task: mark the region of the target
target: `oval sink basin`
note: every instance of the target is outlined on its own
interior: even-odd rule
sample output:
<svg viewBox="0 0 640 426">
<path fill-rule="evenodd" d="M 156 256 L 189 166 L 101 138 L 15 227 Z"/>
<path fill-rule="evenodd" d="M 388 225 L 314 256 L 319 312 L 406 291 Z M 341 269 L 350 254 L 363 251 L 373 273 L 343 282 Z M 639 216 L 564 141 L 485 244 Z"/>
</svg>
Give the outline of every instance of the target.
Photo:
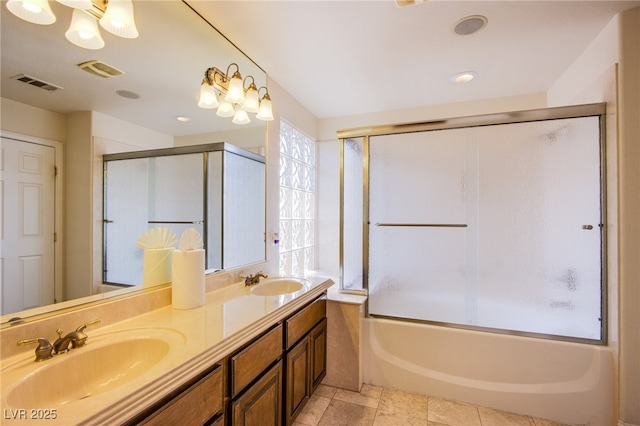
<svg viewBox="0 0 640 426">
<path fill-rule="evenodd" d="M 149 332 L 131 331 L 133 335 L 123 332 L 114 333 L 105 338 L 94 338 L 93 343 L 90 335 L 86 346 L 56 356 L 52 359 L 42 363 L 42 367 L 26 375 L 6 396 L 6 402 L 13 407 L 28 408 L 55 407 L 94 396 L 121 386 L 142 375 L 156 366 L 172 351 L 184 344 L 184 336 L 180 333 L 168 330 L 161 332 L 155 331 Z"/>
<path fill-rule="evenodd" d="M 305 287 L 306 280 L 293 278 L 269 278 L 264 280 L 259 284 L 251 288 L 251 294 L 258 296 L 271 296 L 282 295 L 297 292 Z"/>
</svg>

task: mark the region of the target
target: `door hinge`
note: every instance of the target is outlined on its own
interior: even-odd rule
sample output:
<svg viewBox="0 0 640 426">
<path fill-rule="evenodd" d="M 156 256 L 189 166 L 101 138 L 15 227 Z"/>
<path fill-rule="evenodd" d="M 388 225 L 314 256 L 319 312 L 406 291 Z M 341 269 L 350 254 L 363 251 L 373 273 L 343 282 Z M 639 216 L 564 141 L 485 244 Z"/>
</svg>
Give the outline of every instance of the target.
<svg viewBox="0 0 640 426">
<path fill-rule="evenodd" d="M 57 234 L 58 233 L 54 232 L 53 239 L 54 242 L 57 242 Z"/>
<path fill-rule="evenodd" d="M 58 175 L 58 167 L 56 166 L 54 166 L 54 177 L 57 177 Z"/>
</svg>

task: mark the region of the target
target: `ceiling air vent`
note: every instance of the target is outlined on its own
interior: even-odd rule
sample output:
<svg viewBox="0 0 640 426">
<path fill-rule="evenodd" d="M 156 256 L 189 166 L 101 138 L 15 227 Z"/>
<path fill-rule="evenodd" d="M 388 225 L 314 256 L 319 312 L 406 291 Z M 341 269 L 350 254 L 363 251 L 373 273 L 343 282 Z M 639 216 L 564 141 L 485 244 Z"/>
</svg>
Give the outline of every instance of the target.
<svg viewBox="0 0 640 426">
<path fill-rule="evenodd" d="M 31 85 L 37 87 L 41 88 L 48 91 L 54 91 L 59 89 L 63 89 L 63 87 L 45 81 L 25 74 L 19 74 L 12 77 L 11 78 Z"/>
<path fill-rule="evenodd" d="M 80 68 L 94 75 L 99 76 L 105 78 L 109 78 L 119 76 L 125 73 L 122 71 L 99 60 L 93 60 L 85 62 L 76 65 Z"/>
</svg>

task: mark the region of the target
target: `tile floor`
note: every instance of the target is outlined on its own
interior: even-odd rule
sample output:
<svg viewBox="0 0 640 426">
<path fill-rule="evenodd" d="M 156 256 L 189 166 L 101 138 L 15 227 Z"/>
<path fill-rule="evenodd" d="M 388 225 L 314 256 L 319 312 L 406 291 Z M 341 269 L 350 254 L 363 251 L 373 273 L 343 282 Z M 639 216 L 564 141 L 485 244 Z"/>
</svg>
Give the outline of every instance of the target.
<svg viewBox="0 0 640 426">
<path fill-rule="evenodd" d="M 320 385 L 295 421 L 294 426 L 319 426 L 323 425 L 334 426 L 342 425 L 349 426 L 491 426 L 564 426 L 556 422 L 510 413 L 488 408 L 393 390 L 365 384 L 359 393 L 324 385 Z"/>
</svg>

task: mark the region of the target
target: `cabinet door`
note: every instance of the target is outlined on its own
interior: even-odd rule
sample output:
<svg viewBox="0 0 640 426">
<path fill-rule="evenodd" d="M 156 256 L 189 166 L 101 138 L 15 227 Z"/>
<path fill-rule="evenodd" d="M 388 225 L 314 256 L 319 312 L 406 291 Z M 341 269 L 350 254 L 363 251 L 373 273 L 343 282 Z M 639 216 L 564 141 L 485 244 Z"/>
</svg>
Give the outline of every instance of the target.
<svg viewBox="0 0 640 426">
<path fill-rule="evenodd" d="M 327 321 L 325 317 L 310 333 L 310 346 L 311 360 L 310 365 L 311 385 L 310 394 L 312 394 L 326 375 L 326 361 L 327 329 Z"/>
<path fill-rule="evenodd" d="M 232 422 L 232 426 L 280 426 L 282 417 L 282 361 L 280 361 L 268 371 L 253 385 L 248 388 L 232 405 L 232 411 L 233 415 Z"/>
<path fill-rule="evenodd" d="M 311 391 L 311 368 L 311 351 L 310 340 L 307 336 L 288 352 L 286 359 L 287 363 L 286 374 L 286 379 L 287 383 L 286 390 L 286 407 L 285 414 L 288 425 L 292 424 L 294 419 L 310 397 Z"/>
</svg>

